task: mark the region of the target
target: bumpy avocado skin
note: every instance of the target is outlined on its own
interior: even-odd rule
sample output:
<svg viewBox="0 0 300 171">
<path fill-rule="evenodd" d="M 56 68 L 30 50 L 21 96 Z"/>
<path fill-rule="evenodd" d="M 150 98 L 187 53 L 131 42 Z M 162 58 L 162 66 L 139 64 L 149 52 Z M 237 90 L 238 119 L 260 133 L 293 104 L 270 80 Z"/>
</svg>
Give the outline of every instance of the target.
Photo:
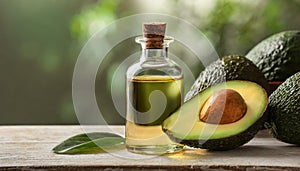
<svg viewBox="0 0 300 171">
<path fill-rule="evenodd" d="M 185 101 L 187 101 L 198 94 L 200 92 L 207 88 L 222 82 L 229 80 L 242 80 L 251 81 L 256 83 L 262 86 L 268 93 L 269 89 L 268 84 L 266 79 L 260 70 L 250 60 L 243 56 L 235 55 L 226 56 L 212 63 L 208 66 L 202 71 L 193 85 L 190 90 L 185 97 Z"/>
<path fill-rule="evenodd" d="M 269 98 L 269 107 L 271 118 L 271 129 L 273 133 L 274 137 L 281 141 L 292 144 L 300 145 L 300 87 L 300 71 L 289 78 L 274 91 Z"/>
<path fill-rule="evenodd" d="M 283 81 L 292 75 L 300 70 L 300 31 L 285 31 L 287 32 L 282 32 L 274 35 L 264 40 L 258 44 L 251 50 L 249 52 L 246 56 L 248 58 L 263 72 L 268 81 Z"/>
<path fill-rule="evenodd" d="M 239 134 L 229 137 L 221 138 L 221 139 L 201 140 L 183 140 L 179 138 L 176 137 L 172 134 L 166 130 L 165 131 L 168 136 L 174 141 L 188 146 L 190 147 L 206 149 L 213 151 L 222 151 L 235 149 L 245 144 L 251 140 L 263 126 L 267 118 L 267 115 L 263 115 L 260 119 L 256 121 L 253 125 L 243 132 Z"/>
</svg>

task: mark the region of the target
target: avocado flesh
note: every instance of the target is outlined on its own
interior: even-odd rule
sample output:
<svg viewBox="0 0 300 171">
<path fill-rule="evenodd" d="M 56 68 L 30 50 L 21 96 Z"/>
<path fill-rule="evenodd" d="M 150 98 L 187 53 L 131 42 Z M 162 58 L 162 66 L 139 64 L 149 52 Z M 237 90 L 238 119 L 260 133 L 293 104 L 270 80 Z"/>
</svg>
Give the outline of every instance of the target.
<svg viewBox="0 0 300 171">
<path fill-rule="evenodd" d="M 249 51 L 246 57 L 252 61 L 264 74 L 268 81 L 285 81 L 289 77 L 300 70 L 300 59 L 299 55 L 300 51 L 300 31 L 287 31 L 278 33 L 269 37 L 262 41 Z"/>
<path fill-rule="evenodd" d="M 190 146 L 210 149 L 215 150 L 225 150 L 235 148 L 249 141 L 262 126 L 263 122 L 261 120 L 267 104 L 267 96 L 264 89 L 255 83 L 247 81 L 241 81 L 236 80 L 232 81 L 228 81 L 211 87 L 203 91 L 183 105 L 174 113 L 163 122 L 163 130 L 174 140 Z M 233 123 L 227 124 L 211 124 L 203 122 L 199 118 L 199 113 L 207 99 L 215 92 L 222 89 L 232 89 L 238 92 L 244 99 L 247 105 L 247 111 L 243 118 Z M 231 140 L 239 138 L 233 142 L 228 142 L 226 141 Z"/>
<path fill-rule="evenodd" d="M 299 137 L 300 131 L 300 72 L 299 72 L 290 77 L 273 92 L 269 98 L 270 103 L 269 104 L 269 109 L 271 117 L 271 129 L 274 136 L 276 138 L 279 140 L 287 143 L 300 145 L 300 135 Z"/>
</svg>

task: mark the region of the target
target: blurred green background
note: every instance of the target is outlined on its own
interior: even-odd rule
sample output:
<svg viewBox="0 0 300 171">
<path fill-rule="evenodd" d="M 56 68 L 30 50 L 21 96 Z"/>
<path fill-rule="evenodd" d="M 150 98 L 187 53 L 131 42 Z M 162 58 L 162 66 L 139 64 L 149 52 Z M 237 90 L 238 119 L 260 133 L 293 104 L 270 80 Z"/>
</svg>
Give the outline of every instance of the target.
<svg viewBox="0 0 300 171">
<path fill-rule="evenodd" d="M 85 42 L 97 31 L 117 19 L 127 16 L 140 13 L 161 13 L 179 17 L 198 27 L 210 40 L 220 56 L 232 54 L 245 54 L 258 42 L 270 35 L 285 30 L 300 29 L 300 0 L 186 0 L 59 0 L 0 0 L 0 108 L 0 124 L 74 124 L 78 123 L 73 107 L 72 98 L 72 74 L 79 53 Z M 110 82 L 114 72 L 121 60 L 118 56 L 127 56 L 140 50 L 139 46 L 135 44 L 133 38 L 118 44 L 108 55 L 115 58 L 105 58 L 104 65 L 101 69 L 103 74 L 97 76 L 96 85 L 96 91 L 98 103 L 107 123 L 114 124 L 121 124 L 125 121 L 117 112 L 114 107 L 110 95 Z M 196 77 L 202 68 L 196 67 L 202 64 L 194 64 L 192 70 Z M 118 92 L 124 95 L 124 83 L 120 83 Z M 189 52 L 182 52 L 184 57 Z"/>
</svg>

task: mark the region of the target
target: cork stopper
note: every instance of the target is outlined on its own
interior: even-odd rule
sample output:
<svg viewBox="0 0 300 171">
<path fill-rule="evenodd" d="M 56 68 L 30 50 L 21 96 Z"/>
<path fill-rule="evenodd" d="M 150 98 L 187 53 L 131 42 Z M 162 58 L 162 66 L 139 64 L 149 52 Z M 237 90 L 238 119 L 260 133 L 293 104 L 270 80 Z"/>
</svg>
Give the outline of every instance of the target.
<svg viewBox="0 0 300 171">
<path fill-rule="evenodd" d="M 144 23 L 143 26 L 143 35 L 146 40 L 146 49 L 159 49 L 163 48 L 163 42 L 165 34 L 166 27 L 166 23 L 160 22 L 154 22 L 152 23 Z"/>
</svg>

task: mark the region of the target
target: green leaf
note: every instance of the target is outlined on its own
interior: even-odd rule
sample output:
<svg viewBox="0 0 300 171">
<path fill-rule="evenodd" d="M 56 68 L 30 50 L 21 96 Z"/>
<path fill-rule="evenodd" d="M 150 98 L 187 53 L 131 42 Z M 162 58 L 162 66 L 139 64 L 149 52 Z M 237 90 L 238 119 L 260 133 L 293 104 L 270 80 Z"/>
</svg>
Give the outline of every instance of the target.
<svg viewBox="0 0 300 171">
<path fill-rule="evenodd" d="M 125 138 L 122 137 L 116 134 L 103 132 L 92 132 L 94 133 L 81 134 L 71 137 L 61 143 L 52 149 L 54 153 L 61 154 L 86 154 L 103 153 L 103 152 L 119 150 L 124 149 L 125 145 Z"/>
</svg>

